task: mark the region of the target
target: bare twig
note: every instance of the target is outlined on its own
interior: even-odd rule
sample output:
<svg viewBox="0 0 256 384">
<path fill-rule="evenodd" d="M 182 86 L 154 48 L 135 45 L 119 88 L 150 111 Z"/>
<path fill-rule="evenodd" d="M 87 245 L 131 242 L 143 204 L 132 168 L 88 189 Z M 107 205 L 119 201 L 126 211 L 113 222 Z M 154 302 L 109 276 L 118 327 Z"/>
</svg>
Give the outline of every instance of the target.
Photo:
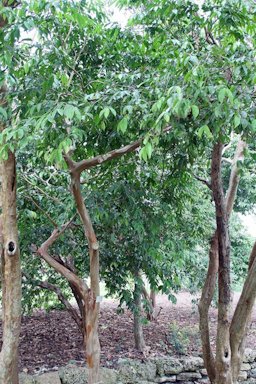
<svg viewBox="0 0 256 384">
<path fill-rule="evenodd" d="M 58 226 L 58 225 L 45 210 L 42 208 L 40 206 L 31 196 L 26 196 L 25 198 L 28 200 L 32 201 L 33 203 L 38 209 L 39 210 L 44 214 L 53 225 L 56 229 Z"/>
</svg>

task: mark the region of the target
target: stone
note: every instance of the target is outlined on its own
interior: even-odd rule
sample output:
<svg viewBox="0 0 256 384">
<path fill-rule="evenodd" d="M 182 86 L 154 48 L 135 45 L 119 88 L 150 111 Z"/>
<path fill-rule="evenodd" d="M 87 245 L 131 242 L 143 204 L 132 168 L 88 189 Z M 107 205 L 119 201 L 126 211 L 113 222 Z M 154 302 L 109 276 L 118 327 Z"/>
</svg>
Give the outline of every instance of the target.
<svg viewBox="0 0 256 384">
<path fill-rule="evenodd" d="M 248 375 L 247 376 L 247 372 L 245 371 L 241 371 L 238 376 L 238 381 L 246 380 Z"/>
<path fill-rule="evenodd" d="M 48 372 L 50 373 L 46 373 L 39 376 L 35 376 L 35 384 L 61 384 L 60 377 L 59 379 L 59 374 L 56 372 Z"/>
<path fill-rule="evenodd" d="M 177 374 L 181 373 L 183 370 L 183 366 L 179 360 L 174 358 L 170 358 L 172 357 L 168 358 L 161 358 L 155 359 L 156 366 L 157 368 L 157 372 L 159 376 L 163 376 Z"/>
<path fill-rule="evenodd" d="M 155 379 L 156 375 L 156 365 L 153 361 L 141 362 L 136 360 L 130 359 L 120 359 L 118 362 L 118 377 L 120 381 L 126 384 L 136 382 L 140 383 L 144 380 L 145 381 L 151 381 Z"/>
<path fill-rule="evenodd" d="M 202 377 L 200 373 L 198 372 L 183 372 L 177 375 L 177 381 L 184 381 L 188 380 L 201 379 Z"/>
<path fill-rule="evenodd" d="M 242 363 L 241 368 L 240 370 L 243 371 L 249 371 L 251 369 L 251 365 L 248 363 Z"/>
<path fill-rule="evenodd" d="M 251 369 L 248 373 L 248 376 L 251 378 L 256 378 L 256 368 L 253 368 L 255 369 Z"/>
<path fill-rule="evenodd" d="M 199 384 L 209 384 L 209 382 L 208 378 L 203 378 L 201 379 L 200 379 L 196 382 Z"/>
<path fill-rule="evenodd" d="M 100 379 L 102 383 L 107 384 L 116 384 L 117 380 L 117 371 L 112 369 L 106 368 L 101 368 L 100 371 Z"/>
<path fill-rule="evenodd" d="M 202 358 L 200 357 L 191 357 L 187 358 L 180 360 L 182 364 L 185 371 L 193 372 L 199 370 L 200 368 L 204 368 L 204 363 Z"/>
<path fill-rule="evenodd" d="M 203 376 L 207 376 L 207 370 L 204 368 L 200 370 L 200 372 Z"/>
<path fill-rule="evenodd" d="M 56 384 L 87 384 L 88 375 L 88 371 L 87 368 L 83 367 L 78 367 L 74 365 L 69 365 L 63 368 L 60 368 L 59 373 L 59 377 L 60 379 L 58 383 L 56 380 Z M 100 380 L 99 384 L 116 384 L 117 382 L 117 371 L 106 368 L 101 368 L 100 371 Z M 42 382 L 38 382 L 38 384 L 48 383 L 48 381 L 43 382 L 42 380 Z M 55 384 L 55 382 L 49 382 L 49 384 Z M 120 384 L 124 384 L 122 383 L 120 382 Z"/>
<path fill-rule="evenodd" d="M 177 378 L 177 376 L 175 375 L 171 375 L 173 376 L 164 376 L 156 379 L 156 383 L 162 384 L 163 383 L 171 383 L 176 382 Z"/>
<path fill-rule="evenodd" d="M 78 367 L 74 365 L 66 365 L 68 366 L 59 369 L 59 376 L 62 384 L 87 384 L 88 373 L 87 368 L 83 367 Z"/>
<path fill-rule="evenodd" d="M 19 376 L 19 384 L 35 384 L 35 381 L 33 377 L 25 373 L 21 373 Z"/>
<path fill-rule="evenodd" d="M 244 357 L 243 361 L 247 363 L 248 362 L 254 362 L 256 359 L 256 350 L 253 350 L 249 348 L 246 348 L 245 351 Z"/>
</svg>

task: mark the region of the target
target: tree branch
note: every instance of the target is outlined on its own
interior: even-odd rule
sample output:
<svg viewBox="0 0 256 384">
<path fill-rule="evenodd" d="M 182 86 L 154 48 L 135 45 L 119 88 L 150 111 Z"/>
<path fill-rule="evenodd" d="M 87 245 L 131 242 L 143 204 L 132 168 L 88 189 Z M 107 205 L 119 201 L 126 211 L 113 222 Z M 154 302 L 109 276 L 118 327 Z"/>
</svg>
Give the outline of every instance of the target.
<svg viewBox="0 0 256 384">
<path fill-rule="evenodd" d="M 67 279 L 69 283 L 74 285 L 81 294 L 82 300 L 87 293 L 89 288 L 88 288 L 87 284 L 68 268 L 61 264 L 48 253 L 48 249 L 61 235 L 68 228 L 72 222 L 73 218 L 71 220 L 62 226 L 61 230 L 57 229 L 54 230 L 51 235 L 41 246 L 37 251 L 38 255 L 42 258 L 52 267 L 59 273 Z"/>
<path fill-rule="evenodd" d="M 33 203 L 38 209 L 39 210 L 44 214 L 53 225 L 56 229 L 58 226 L 56 222 L 55 222 L 45 210 L 41 208 L 39 204 L 30 196 L 28 196 L 24 197 L 28 200 L 32 201 Z"/>
<path fill-rule="evenodd" d="M 196 179 L 200 181 L 207 186 L 210 190 L 212 189 L 211 184 L 209 181 L 194 174 L 193 175 Z"/>
<path fill-rule="evenodd" d="M 64 154 L 64 158 L 70 170 L 74 172 L 79 174 L 83 171 L 92 167 L 96 166 L 113 159 L 118 158 L 133 151 L 141 146 L 142 143 L 144 138 L 141 138 L 136 141 L 118 149 L 113 150 L 109 152 L 95 157 L 90 159 L 86 159 L 76 163 L 72 160 L 68 154 Z M 166 133 L 170 131 L 171 127 L 167 127 L 162 131 Z"/>
<path fill-rule="evenodd" d="M 47 281 L 42 281 L 36 280 L 34 279 L 25 272 L 23 270 L 22 275 L 25 276 L 28 281 L 31 281 L 31 283 L 41 288 L 45 289 L 50 290 L 56 294 L 58 298 L 65 307 L 77 324 L 80 330 L 81 332 L 82 330 L 82 320 L 75 308 L 71 305 L 62 292 L 60 288 L 55 285 L 50 283 Z"/>
<path fill-rule="evenodd" d="M 238 161 L 243 161 L 244 159 L 244 151 L 246 147 L 246 143 L 240 139 L 237 144 L 237 146 L 235 154 L 233 159 L 232 164 L 229 182 L 229 186 L 226 195 L 226 207 L 228 218 L 229 218 L 233 209 L 234 203 L 237 193 L 237 191 L 240 179 L 238 164 Z"/>
</svg>

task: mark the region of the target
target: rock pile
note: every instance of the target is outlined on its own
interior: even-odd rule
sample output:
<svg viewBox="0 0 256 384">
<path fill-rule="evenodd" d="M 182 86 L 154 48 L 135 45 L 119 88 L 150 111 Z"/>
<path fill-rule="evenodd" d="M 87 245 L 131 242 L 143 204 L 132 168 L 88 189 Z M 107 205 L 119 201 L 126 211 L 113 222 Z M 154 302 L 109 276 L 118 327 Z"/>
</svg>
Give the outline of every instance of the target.
<svg viewBox="0 0 256 384">
<path fill-rule="evenodd" d="M 120 359 L 118 363 L 118 369 L 114 370 L 103 368 L 101 370 L 101 375 L 100 379 L 102 384 L 194 384 L 208 384 L 207 373 L 204 367 L 202 357 L 171 358 L 173 357 L 159 357 L 142 362 L 131 359 Z M 31 376 L 23 374 L 20 375 L 20 384 L 87 384 L 87 369 L 82 367 L 78 367 L 74 365 L 69 365 L 63 368 L 60 368 L 58 372 L 52 372 L 37 376 Z M 239 380 L 243 384 L 256 384 L 256 351 L 248 349 L 245 354 L 244 361 L 242 365 Z"/>
</svg>

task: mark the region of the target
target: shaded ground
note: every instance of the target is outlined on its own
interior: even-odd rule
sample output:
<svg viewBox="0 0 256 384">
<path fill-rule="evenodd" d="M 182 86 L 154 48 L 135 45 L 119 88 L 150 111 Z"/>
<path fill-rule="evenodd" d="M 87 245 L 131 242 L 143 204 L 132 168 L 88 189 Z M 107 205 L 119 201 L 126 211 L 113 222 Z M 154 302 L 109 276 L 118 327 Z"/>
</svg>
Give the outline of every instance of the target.
<svg viewBox="0 0 256 384">
<path fill-rule="evenodd" d="M 105 301 L 102 305 L 100 321 L 100 334 L 102 353 L 102 364 L 109 367 L 114 366 L 120 357 L 141 358 L 157 355 L 177 355 L 181 353 L 197 355 L 201 353 L 200 341 L 198 331 L 198 315 L 196 305 L 191 305 L 191 296 L 187 293 L 180 293 L 178 297 L 177 305 L 171 304 L 165 296 L 158 297 L 157 318 L 154 322 L 145 325 L 144 331 L 147 348 L 144 356 L 135 351 L 133 345 L 133 329 L 132 314 L 128 311 L 121 315 L 116 314 L 117 303 L 113 301 Z M 49 313 L 41 312 L 29 317 L 24 317 L 22 323 L 20 354 L 20 370 L 31 373 L 42 371 L 46 369 L 56 369 L 74 360 L 83 364 L 83 352 L 82 339 L 76 325 L 67 312 L 63 311 L 53 311 Z M 256 309 L 255 307 L 252 324 L 247 343 L 248 347 L 255 348 L 256 342 Z M 212 309 L 210 316 L 213 329 L 216 322 L 216 310 Z"/>
</svg>

